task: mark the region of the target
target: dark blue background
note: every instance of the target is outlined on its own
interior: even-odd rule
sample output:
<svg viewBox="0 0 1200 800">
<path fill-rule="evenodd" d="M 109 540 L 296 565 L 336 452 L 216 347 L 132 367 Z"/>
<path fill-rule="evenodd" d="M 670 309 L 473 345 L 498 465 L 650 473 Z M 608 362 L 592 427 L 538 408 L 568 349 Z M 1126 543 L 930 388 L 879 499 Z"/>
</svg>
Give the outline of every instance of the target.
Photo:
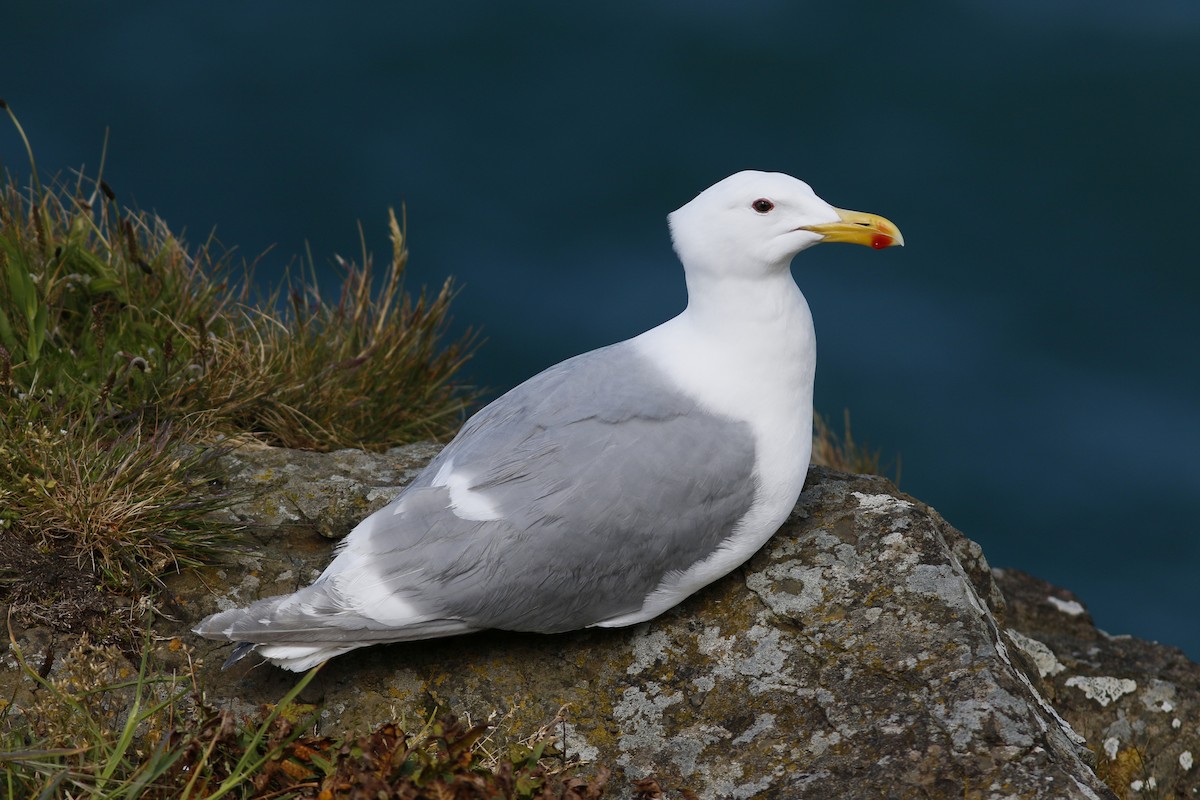
<svg viewBox="0 0 1200 800">
<path fill-rule="evenodd" d="M 195 243 L 212 231 L 250 259 L 272 246 L 259 272 L 275 276 L 308 244 L 319 266 L 359 252 L 357 221 L 363 221 L 371 248 L 386 253 L 385 208 L 407 204 L 414 286 L 455 274 L 466 286 L 456 304 L 456 325 L 481 325 L 488 339 L 469 376 L 499 390 L 568 355 L 635 334 L 677 312 L 685 302 L 680 270 L 670 250 L 664 215 L 716 180 L 742 168 L 780 170 L 802 177 L 833 204 L 885 214 L 901 226 L 910 245 L 901 252 L 827 246 L 802 255 L 795 271 L 814 311 L 821 343 L 816 405 L 831 417 L 850 407 L 858 437 L 903 461 L 902 485 L 982 544 L 992 564 L 1029 570 L 1079 592 L 1104 629 L 1175 643 L 1200 658 L 1197 503 L 1200 499 L 1200 379 L 1197 368 L 1200 5 L 1192 0 L 1125 2 L 1018 0 L 811 4 L 781 1 L 744 3 L 534 4 L 455 3 L 453 12 L 397 3 L 7 3 L 0 13 L 0 94 L 20 113 L 44 173 L 98 163 L 106 127 L 112 130 L 105 176 L 123 201 L 156 210 Z M 19 141 L 0 130 L 0 161 L 23 171 Z"/>
</svg>

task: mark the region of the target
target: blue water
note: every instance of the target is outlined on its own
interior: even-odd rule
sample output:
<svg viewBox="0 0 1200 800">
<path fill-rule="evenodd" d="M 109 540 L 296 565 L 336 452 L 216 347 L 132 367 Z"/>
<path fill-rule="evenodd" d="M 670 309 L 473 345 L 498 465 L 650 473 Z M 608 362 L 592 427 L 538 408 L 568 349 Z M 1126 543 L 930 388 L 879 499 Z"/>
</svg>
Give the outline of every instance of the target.
<svg viewBox="0 0 1200 800">
<path fill-rule="evenodd" d="M 488 342 L 471 365 L 470 378 L 499 390 L 568 355 L 635 334 L 679 311 L 685 299 L 664 216 L 717 179 L 743 168 L 782 170 L 804 178 L 835 205 L 882 213 L 901 225 L 909 245 L 900 252 L 823 246 L 798 258 L 796 274 L 813 308 L 821 343 L 816 406 L 833 417 L 850 408 L 857 437 L 902 460 L 902 488 L 935 506 L 984 548 L 992 564 L 1022 568 L 1077 591 L 1105 630 L 1169 642 L 1200 659 L 1200 523 L 1200 374 L 1199 368 L 1200 6 L 1193 0 L 1150 0 L 1138 3 L 1013 0 L 812 5 L 781 1 L 744 3 L 532 4 L 455 3 L 453 12 L 402 4 L 258 3 L 235 6 L 192 3 L 9 3 L 0 14 L 0 94 L 20 113 L 44 172 L 97 164 L 106 128 L 112 131 L 105 176 L 123 201 L 156 210 L 196 242 L 211 231 L 251 259 L 270 247 L 259 273 L 275 275 L 307 244 L 320 264 L 359 253 L 358 220 L 372 249 L 384 254 L 386 207 L 407 205 L 414 282 L 436 284 L 451 273 L 463 282 L 455 324 L 483 327 Z M 0 161 L 18 169 L 24 159 L 13 132 L 0 130 Z"/>
</svg>

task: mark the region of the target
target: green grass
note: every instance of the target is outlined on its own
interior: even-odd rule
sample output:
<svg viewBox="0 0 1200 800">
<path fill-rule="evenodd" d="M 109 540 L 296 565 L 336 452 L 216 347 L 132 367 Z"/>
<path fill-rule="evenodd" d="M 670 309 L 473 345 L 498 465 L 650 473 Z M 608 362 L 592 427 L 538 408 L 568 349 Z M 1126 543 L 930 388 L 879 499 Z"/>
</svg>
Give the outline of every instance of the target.
<svg viewBox="0 0 1200 800">
<path fill-rule="evenodd" d="M 207 515 L 229 499 L 206 489 L 221 481 L 216 457 L 223 446 L 249 438 L 273 445 L 322 450 L 352 447 L 375 449 L 452 434 L 476 395 L 453 379 L 475 347 L 474 335 L 451 341 L 445 336 L 454 285 L 448 280 L 434 293 L 409 294 L 403 285 L 408 256 L 403 229 L 393 213 L 387 218 L 393 249 L 381 271 L 366 252 L 358 264 L 336 259 L 343 279 L 337 297 L 327 298 L 317 289 L 312 264 L 271 291 L 256 296 L 253 274 L 209 241 L 191 248 L 159 217 L 122 207 L 101 175 L 43 183 L 30 145 L 16 117 L 4 104 L 15 132 L 25 149 L 31 178 L 23 187 L 6 165 L 0 164 L 0 556 L 0 600 L 19 598 L 30 566 L 54 564 L 53 554 L 89 571 L 108 589 L 138 599 L 163 571 L 209 562 L 227 546 L 229 533 Z"/>
<path fill-rule="evenodd" d="M 90 573 L 111 591 L 135 593 L 150 586 L 162 572 L 205 564 L 227 549 L 236 530 L 210 522 L 206 515 L 224 506 L 230 498 L 212 487 L 220 480 L 218 449 L 184 445 L 196 432 L 177 433 L 169 423 L 123 427 L 119 432 L 87 416 L 67 414 L 57 407 L 42 408 L 36 418 L 26 405 L 0 417 L 0 534 L 6 541 L 1 547 L 0 591 L 7 587 L 9 603 L 19 602 L 23 589 L 38 587 L 28 601 L 35 606 L 46 604 L 46 593 L 62 575 L 53 562 L 42 563 L 42 556 L 52 554 Z"/>
<path fill-rule="evenodd" d="M 393 213 L 387 218 L 393 249 L 380 276 L 366 252 L 359 264 L 336 259 L 344 278 L 338 298 L 326 299 L 317 288 L 311 265 L 302 272 L 310 280 L 290 281 L 252 303 L 254 280 L 247 267 L 237 268 L 210 241 L 191 249 L 158 217 L 121 208 L 108 184 L 100 177 L 43 187 L 34 167 L 29 187 L 20 187 L 6 169 L 0 179 L 0 387 L 7 402 L 64 406 L 70 413 L 119 422 L 182 418 L 203 434 L 250 435 L 272 444 L 322 450 L 351 446 L 376 448 L 453 433 L 473 395 L 451 379 L 473 350 L 475 337 L 444 341 L 453 286 L 449 280 L 435 293 L 410 296 L 403 286 L 408 256 L 403 229 Z"/>
<path fill-rule="evenodd" d="M 431 715 L 415 733 L 406 733 L 398 723 L 386 723 L 369 734 L 338 740 L 313 733 L 316 708 L 297 700 L 320 668 L 307 672 L 279 702 L 242 717 L 208 705 L 192 674 L 153 676 L 149 642 L 145 642 L 141 661 L 135 668 L 118 649 L 82 643 L 65 656 L 51 679 L 44 677 L 15 649 L 30 699 L 20 710 L 10 703 L 0 713 L 0 789 L 9 800 L 67 797 L 110 800 L 252 798 L 487 798 L 584 800 L 601 797 L 608 773 L 601 768 L 593 778 L 578 777 L 575 766 L 563 761 L 553 738 L 543 731 L 496 754 L 481 746 L 489 725 L 464 726 L 454 718 Z"/>
</svg>

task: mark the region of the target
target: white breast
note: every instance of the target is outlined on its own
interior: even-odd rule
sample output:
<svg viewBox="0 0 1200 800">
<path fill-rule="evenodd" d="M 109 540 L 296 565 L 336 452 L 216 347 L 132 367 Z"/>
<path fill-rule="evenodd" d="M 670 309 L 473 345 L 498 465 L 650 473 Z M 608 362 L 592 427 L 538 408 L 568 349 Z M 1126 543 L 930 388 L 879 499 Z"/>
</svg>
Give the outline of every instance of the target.
<svg viewBox="0 0 1200 800">
<path fill-rule="evenodd" d="M 738 524 L 729 540 L 713 555 L 684 572 L 670 575 L 647 599 L 641 611 L 597 623 L 606 627 L 627 625 L 653 618 L 705 585 L 728 573 L 754 554 L 787 518 L 801 491 L 811 456 L 812 398 L 815 363 L 815 338 L 809 307 L 789 275 L 784 286 L 777 285 L 768 302 L 743 307 L 749 312 L 716 320 L 691 313 L 692 309 L 631 341 L 638 349 L 706 410 L 747 422 L 755 437 L 757 491 L 750 509 Z"/>
</svg>

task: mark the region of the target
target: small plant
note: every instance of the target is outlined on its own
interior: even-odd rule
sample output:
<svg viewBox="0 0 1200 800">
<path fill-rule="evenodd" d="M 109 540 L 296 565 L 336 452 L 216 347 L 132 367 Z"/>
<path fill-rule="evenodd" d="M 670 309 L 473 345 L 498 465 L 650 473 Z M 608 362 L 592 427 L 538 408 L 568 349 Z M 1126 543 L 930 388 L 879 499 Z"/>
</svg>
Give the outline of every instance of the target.
<svg viewBox="0 0 1200 800">
<path fill-rule="evenodd" d="M 846 410 L 843 417 L 843 433 L 839 435 L 829 425 L 825 418 L 819 414 L 814 414 L 812 463 L 855 474 L 882 474 L 880 466 L 880 454 L 878 450 L 869 450 L 854 439 L 850 419 L 850 412 Z M 896 459 L 893 481 L 899 483 L 901 470 L 899 458 Z"/>
<path fill-rule="evenodd" d="M 375 797 L 402 800 L 423 800 L 427 798 L 512 798 L 516 800 L 582 800 L 601 797 L 609 774 L 602 767 L 593 779 L 576 776 L 572 767 L 552 768 L 546 762 L 559 756 L 550 739 L 512 745 L 503 757 L 489 759 L 478 746 L 489 726 L 485 725 L 466 727 L 451 715 L 432 721 L 423 732 L 410 736 L 391 723 L 338 749 L 331 771 L 321 784 L 319 798 Z"/>
<path fill-rule="evenodd" d="M 226 427 L 255 434 L 274 444 L 317 450 L 356 447 L 379 450 L 395 444 L 453 435 L 475 395 L 450 380 L 475 349 L 476 338 L 469 333 L 459 341 L 443 345 L 442 338 L 455 288 L 449 279 L 432 298 L 423 292 L 414 300 L 402 287 L 408 256 L 405 232 L 392 211 L 387 218 L 393 251 L 378 288 L 371 255 L 364 252 L 361 266 L 337 259 L 343 278 L 337 300 L 324 299 L 309 265 L 310 281 L 286 287 L 287 311 L 281 314 L 266 311 L 282 305 L 278 292 L 259 306 L 242 306 L 240 323 L 231 327 L 228 335 L 215 338 L 206 354 L 205 380 L 180 388 L 180 405 L 216 409 L 230 421 Z M 201 398 L 186 397 L 193 391 L 206 394 Z"/>
<path fill-rule="evenodd" d="M 392 213 L 387 219 L 394 248 L 380 278 L 366 253 L 359 265 L 338 260 L 343 277 L 340 296 L 328 301 L 311 281 L 288 282 L 255 304 L 251 267 L 237 269 L 212 241 L 190 248 L 157 216 L 123 208 L 102 175 L 43 183 L 28 138 L 11 109 L 0 101 L 25 148 L 31 174 L 26 188 L 0 163 L 0 598 L 17 610 L 19 620 L 74 626 L 115 618 L 113 596 L 139 608 L 162 572 L 207 563 L 230 545 L 230 532 L 209 515 L 231 499 L 221 496 L 219 456 L 229 443 L 252 438 L 269 444 L 323 450 L 354 446 L 374 449 L 453 434 L 475 394 L 452 380 L 475 346 L 474 336 L 444 341 L 454 284 L 447 280 L 436 294 L 411 296 L 403 287 L 408 255 L 403 227 Z M 97 585 L 109 592 L 108 600 L 98 599 Z"/>
<path fill-rule="evenodd" d="M 403 285 L 408 256 L 405 233 L 393 212 L 387 217 L 393 250 L 376 291 L 376 273 L 368 253 L 358 265 L 337 259 L 343 275 L 340 297 L 329 301 L 321 295 L 309 265 L 309 282 L 287 283 L 255 304 L 251 300 L 254 283 L 249 267 L 239 271 L 210 242 L 191 250 L 158 217 L 121 208 L 102 176 L 44 188 L 34 166 L 29 187 L 23 191 L 6 170 L 0 185 L 0 387 L 5 401 L 55 403 L 76 414 L 123 422 L 182 418 L 208 434 L 252 435 L 269 443 L 322 450 L 353 446 L 383 449 L 391 445 L 453 434 L 475 394 L 452 382 L 453 376 L 472 353 L 477 340 L 470 332 L 458 341 L 444 342 L 454 287 L 449 279 L 434 296 L 409 296 Z M 8 111 L 32 159 L 32 152 L 14 115 Z"/>
<path fill-rule="evenodd" d="M 25 577 L 27 583 L 48 583 L 29 600 L 45 606 L 54 588 L 54 563 L 42 563 L 41 554 L 51 554 L 91 573 L 111 590 L 123 593 L 147 589 L 162 572 L 206 564 L 229 548 L 235 529 L 211 521 L 207 515 L 229 503 L 229 496 L 218 490 L 220 447 L 200 447 L 189 439 L 195 432 L 176 433 L 172 425 L 131 425 L 118 432 L 94 418 L 60 413 L 53 408 L 0 415 L 0 485 L 7 495 L 0 514 L 0 534 L 17 547 L 0 547 L 5 557 L 1 572 Z"/>
<path fill-rule="evenodd" d="M 144 798 L 211 800 L 218 798 L 342 798 L 558 800 L 594 800 L 601 797 L 609 775 L 602 767 L 592 779 L 575 775 L 575 765 L 561 763 L 552 739 L 541 737 L 513 744 L 503 756 L 485 753 L 479 745 L 488 725 L 465 726 L 451 716 L 431 719 L 420 732 L 407 734 L 395 723 L 385 723 L 369 734 L 340 741 L 310 732 L 317 710 L 296 700 L 321 667 L 306 673 L 278 704 L 265 707 L 255 716 L 242 718 L 207 705 L 191 674 L 155 678 L 149 641 L 135 670 L 117 648 L 94 646 L 84 641 L 63 658 L 50 678 L 41 676 L 13 644 L 26 684 L 21 690 L 32 698 L 20 712 L 10 703 L 0 714 L 0 785 L 11 800 L 47 797 L 123 799 Z"/>
<path fill-rule="evenodd" d="M 191 675 L 154 677 L 148 641 L 137 671 L 131 670 L 123 653 L 115 648 L 93 646 L 84 640 L 63 659 L 52 677 L 44 677 L 29 664 L 15 641 L 11 646 L 27 682 L 32 684 L 31 701 L 19 713 L 10 703 L 0 715 L 0 783 L 9 799 L 63 797 L 121 800 L 125 798 L 200 798 L 276 796 L 264 764 L 282 758 L 304 727 L 287 721 L 296 698 L 319 670 L 309 671 L 280 702 L 254 720 L 236 720 L 231 713 L 206 706 Z"/>
</svg>

